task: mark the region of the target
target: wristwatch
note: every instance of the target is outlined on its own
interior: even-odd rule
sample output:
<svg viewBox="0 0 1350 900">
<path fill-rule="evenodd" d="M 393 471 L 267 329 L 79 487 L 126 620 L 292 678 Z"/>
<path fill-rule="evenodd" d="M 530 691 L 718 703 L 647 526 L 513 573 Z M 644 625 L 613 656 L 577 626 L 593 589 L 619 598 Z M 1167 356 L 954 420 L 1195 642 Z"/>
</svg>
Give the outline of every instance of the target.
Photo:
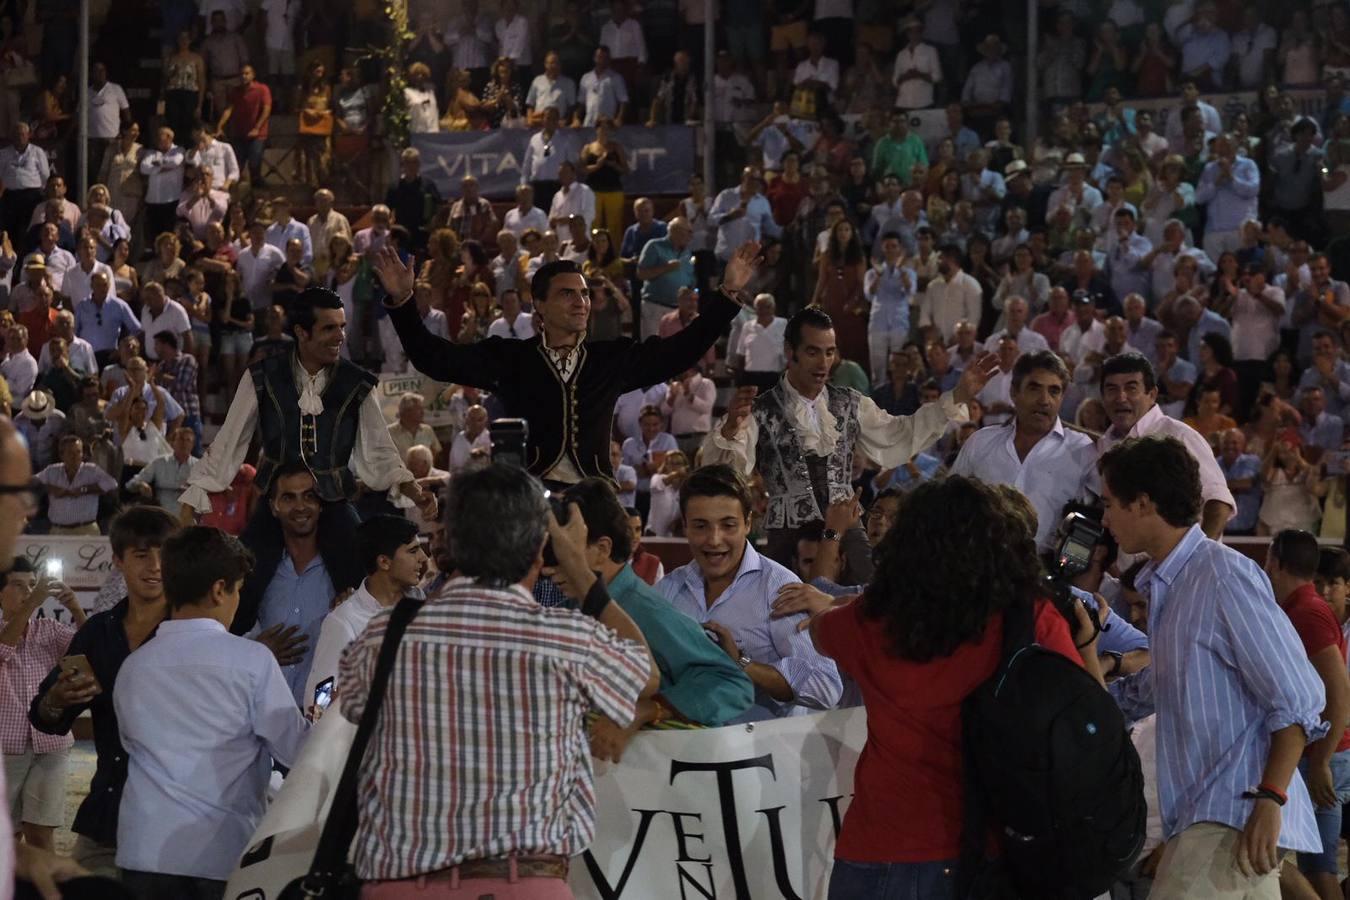
<svg viewBox="0 0 1350 900">
<path fill-rule="evenodd" d="M 742 654 L 737 661 L 741 668 L 746 669 L 753 661 L 742 653 Z"/>
<path fill-rule="evenodd" d="M 822 531 L 822 540 L 828 541 L 839 542 L 841 541 L 841 535 L 836 529 L 827 528 Z"/>
<path fill-rule="evenodd" d="M 1123 655 L 1121 652 L 1113 651 L 1105 651 L 1100 656 L 1110 657 L 1112 661 L 1110 669 L 1104 673 L 1104 677 L 1113 677 L 1119 675 L 1121 670 Z"/>
</svg>

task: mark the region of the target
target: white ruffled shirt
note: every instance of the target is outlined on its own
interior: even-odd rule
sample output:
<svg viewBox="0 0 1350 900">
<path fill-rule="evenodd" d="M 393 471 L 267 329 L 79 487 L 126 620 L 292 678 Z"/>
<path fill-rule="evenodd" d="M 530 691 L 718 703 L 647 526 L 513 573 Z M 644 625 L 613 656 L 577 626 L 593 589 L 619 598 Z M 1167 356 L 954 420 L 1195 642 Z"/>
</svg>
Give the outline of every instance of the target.
<svg viewBox="0 0 1350 900">
<path fill-rule="evenodd" d="M 256 392 L 250 372 L 245 370 L 223 426 L 192 474 L 179 502 L 204 513 L 211 511 L 210 494 L 228 489 L 244 460 L 257 425 L 258 409 Z M 391 492 L 390 501 L 400 508 L 412 505 L 396 490 L 400 485 L 416 480 L 405 465 L 391 437 L 375 391 L 370 391 L 360 407 L 357 438 L 351 460 L 353 471 L 360 482 L 374 490 Z M 292 370 L 300 396 L 298 406 L 302 413 L 318 416 L 324 411 L 322 395 L 328 384 L 331 368 L 326 368 L 311 377 L 292 356 Z"/>
<path fill-rule="evenodd" d="M 858 448 L 885 469 L 905 464 L 915 455 L 941 438 L 950 422 L 965 422 L 968 418 L 967 406 L 955 402 L 949 390 L 937 402 L 925 404 L 911 416 L 894 416 L 879 408 L 872 399 L 864 395 L 859 398 L 858 414 L 859 435 Z M 804 452 L 826 458 L 833 453 L 840 436 L 839 423 L 828 407 L 828 392 L 823 390 L 812 400 L 803 397 L 784 376 L 781 382 L 788 401 L 788 412 Z M 732 465 L 748 477 L 754 469 L 759 427 L 755 415 L 750 415 L 735 439 L 727 440 L 720 432 L 726 418 L 719 419 L 703 443 L 703 464 L 722 463 Z"/>
</svg>

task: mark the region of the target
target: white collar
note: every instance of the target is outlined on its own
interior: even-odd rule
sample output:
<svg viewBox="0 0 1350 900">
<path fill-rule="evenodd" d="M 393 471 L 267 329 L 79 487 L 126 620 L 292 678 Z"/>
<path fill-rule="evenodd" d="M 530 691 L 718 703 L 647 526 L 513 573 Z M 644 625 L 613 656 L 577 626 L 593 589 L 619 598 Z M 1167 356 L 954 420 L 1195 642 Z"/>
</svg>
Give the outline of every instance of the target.
<svg viewBox="0 0 1350 900">
<path fill-rule="evenodd" d="M 823 388 L 814 400 L 808 400 L 793 387 L 785 374 L 781 380 L 789 401 L 787 413 L 807 453 L 827 458 L 834 452 L 839 440 L 837 420 L 828 408 L 828 388 Z"/>
</svg>

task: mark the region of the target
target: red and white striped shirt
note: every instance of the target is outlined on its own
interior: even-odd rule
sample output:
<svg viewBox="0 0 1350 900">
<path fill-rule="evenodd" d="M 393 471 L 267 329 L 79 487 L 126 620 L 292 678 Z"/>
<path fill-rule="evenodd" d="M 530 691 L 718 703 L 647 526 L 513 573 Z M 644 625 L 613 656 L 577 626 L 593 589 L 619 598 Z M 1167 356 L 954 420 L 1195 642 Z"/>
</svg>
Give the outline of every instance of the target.
<svg viewBox="0 0 1350 900">
<path fill-rule="evenodd" d="M 65 653 L 75 632 L 74 628 L 49 618 L 37 618 L 30 621 L 25 633 L 14 647 L 0 642 L 0 752 L 6 755 L 18 755 L 31 751 L 39 754 L 62 750 L 71 747 L 74 739 L 69 732 L 61 735 L 49 735 L 33 729 L 29 722 L 29 709 L 40 685 Z"/>
<path fill-rule="evenodd" d="M 595 832 L 593 774 L 584 716 L 592 708 L 620 723 L 632 722 L 637 698 L 651 671 L 644 649 L 576 611 L 541 607 L 523 588 L 490 589 L 460 577 L 424 605 L 403 638 L 384 704 L 362 767 L 359 788 L 360 819 L 351 854 L 358 876 L 367 880 L 399 879 L 443 869 L 470 859 L 539 854 L 576 855 L 590 843 Z M 337 689 L 342 715 L 359 722 L 390 613 L 383 610 L 347 649 L 339 666 Z"/>
</svg>

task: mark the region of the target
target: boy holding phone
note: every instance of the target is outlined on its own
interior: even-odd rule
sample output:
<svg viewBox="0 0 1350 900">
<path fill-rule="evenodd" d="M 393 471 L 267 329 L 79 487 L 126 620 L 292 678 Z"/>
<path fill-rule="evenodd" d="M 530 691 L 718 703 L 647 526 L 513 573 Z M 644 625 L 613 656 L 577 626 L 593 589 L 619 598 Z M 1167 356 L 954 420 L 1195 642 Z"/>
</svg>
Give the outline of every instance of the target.
<svg viewBox="0 0 1350 900">
<path fill-rule="evenodd" d="M 125 885 L 142 900 L 219 897 L 263 814 L 273 758 L 289 768 L 295 761 L 308 728 L 273 653 L 263 644 L 228 632 L 239 605 L 239 591 L 253 564 L 252 554 L 235 538 L 213 528 L 193 526 L 170 537 L 163 548 L 163 583 L 172 618 L 160 624 L 156 639 L 131 654 L 120 670 L 114 701 L 122 742 L 128 752 L 129 766 L 118 826 L 116 859 Z"/>
<path fill-rule="evenodd" d="M 7 798 L 13 822 L 19 823 L 25 842 L 46 850 L 54 850 L 54 832 L 65 820 L 67 757 L 73 741 L 69 735 L 49 735 L 33 730 L 27 719 L 28 708 L 43 677 L 63 657 L 76 629 L 49 617 L 32 618 L 47 598 L 54 595 L 70 611 L 78 628 L 86 620 L 73 591 L 58 581 L 38 578 L 32 563 L 20 555 L 7 573 L 0 573 L 0 679 L 0 748 L 4 755 Z"/>
<path fill-rule="evenodd" d="M 91 669 L 80 674 L 73 665 L 55 665 L 36 692 L 28 712 L 29 723 L 40 733 L 57 736 L 68 735 L 75 720 L 87 709 L 91 710 L 97 763 L 88 794 L 78 809 L 73 826 L 77 838 L 71 856 L 91 873 L 116 877 L 115 857 L 118 813 L 127 771 L 126 754 L 121 743 L 111 695 L 121 666 L 133 650 L 152 638 L 167 613 L 161 577 L 160 551 L 167 537 L 178 528 L 176 520 L 164 509 L 140 506 L 123 511 L 113 522 L 109 533 L 114 565 L 125 579 L 127 596 L 111 609 L 90 617 L 72 638 L 66 656 L 85 656 Z"/>
</svg>

